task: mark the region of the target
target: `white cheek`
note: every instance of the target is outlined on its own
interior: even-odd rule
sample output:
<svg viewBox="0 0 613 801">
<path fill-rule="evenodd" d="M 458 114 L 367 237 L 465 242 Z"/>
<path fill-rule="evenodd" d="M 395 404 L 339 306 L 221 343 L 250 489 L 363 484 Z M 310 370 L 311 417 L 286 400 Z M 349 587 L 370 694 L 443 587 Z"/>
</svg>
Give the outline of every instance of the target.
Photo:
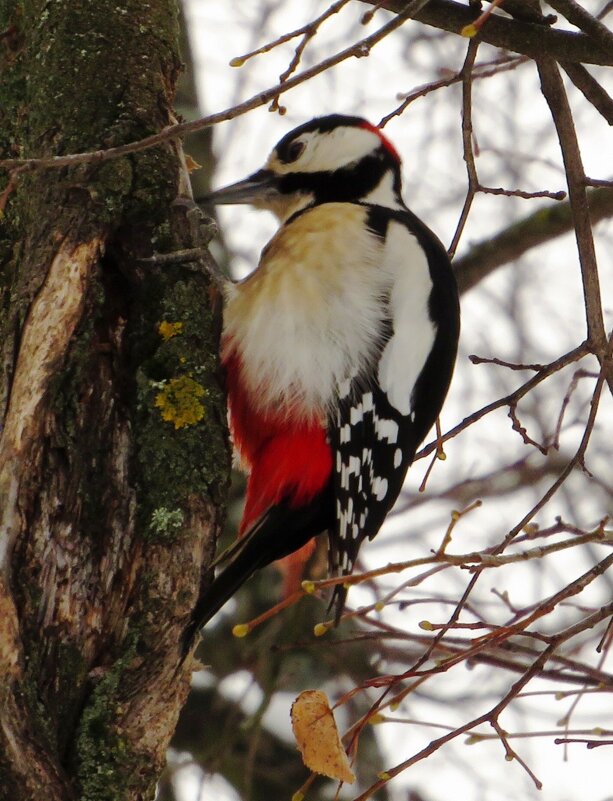
<svg viewBox="0 0 613 801">
<path fill-rule="evenodd" d="M 305 150 L 300 158 L 290 164 L 284 164 L 275 157 L 274 152 L 269 160 L 267 166 L 279 174 L 298 172 L 310 173 L 314 172 L 333 171 L 344 165 L 348 165 L 361 159 L 375 150 L 380 146 L 380 141 L 376 134 L 367 129 L 351 126 L 342 126 L 326 133 L 314 132 L 303 134 L 300 138 L 306 145 Z M 342 154 L 342 163 L 339 163 L 339 154 Z"/>
</svg>

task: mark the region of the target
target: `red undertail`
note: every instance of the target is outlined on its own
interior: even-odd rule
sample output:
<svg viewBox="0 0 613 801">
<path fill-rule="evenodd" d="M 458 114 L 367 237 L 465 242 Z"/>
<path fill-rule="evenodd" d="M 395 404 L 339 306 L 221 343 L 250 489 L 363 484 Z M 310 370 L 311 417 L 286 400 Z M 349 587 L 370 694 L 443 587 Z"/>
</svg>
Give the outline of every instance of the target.
<svg viewBox="0 0 613 801">
<path fill-rule="evenodd" d="M 310 502 L 323 490 L 330 480 L 332 469 L 332 455 L 324 427 L 318 422 L 293 423 L 287 410 L 277 409 L 265 412 L 255 408 L 242 379 L 242 368 L 239 356 L 233 351 L 227 352 L 223 363 L 226 368 L 230 423 L 235 448 L 249 470 L 245 506 L 239 530 L 239 536 L 244 534 L 267 509 L 287 498 L 294 509 Z M 311 540 L 299 550 L 276 563 L 284 577 L 284 596 L 296 590 L 302 577 L 304 566 L 315 548 L 315 540 Z M 279 537 L 291 533 L 279 531 Z"/>
</svg>

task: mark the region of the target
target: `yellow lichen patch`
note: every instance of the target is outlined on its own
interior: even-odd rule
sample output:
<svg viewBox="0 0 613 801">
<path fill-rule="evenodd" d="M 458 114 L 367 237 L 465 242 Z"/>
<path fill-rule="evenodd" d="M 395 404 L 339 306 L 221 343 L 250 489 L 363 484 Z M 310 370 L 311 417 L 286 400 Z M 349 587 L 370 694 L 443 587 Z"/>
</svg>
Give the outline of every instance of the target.
<svg viewBox="0 0 613 801">
<path fill-rule="evenodd" d="M 207 392 L 199 383 L 188 376 L 182 376 L 168 381 L 161 391 L 156 395 L 155 406 L 159 408 L 163 420 L 174 424 L 175 430 L 198 423 L 204 416 L 205 408 L 200 399 L 206 396 Z"/>
<path fill-rule="evenodd" d="M 180 322 L 161 321 L 158 326 L 158 331 L 164 341 L 166 341 L 182 333 L 184 324 Z"/>
</svg>

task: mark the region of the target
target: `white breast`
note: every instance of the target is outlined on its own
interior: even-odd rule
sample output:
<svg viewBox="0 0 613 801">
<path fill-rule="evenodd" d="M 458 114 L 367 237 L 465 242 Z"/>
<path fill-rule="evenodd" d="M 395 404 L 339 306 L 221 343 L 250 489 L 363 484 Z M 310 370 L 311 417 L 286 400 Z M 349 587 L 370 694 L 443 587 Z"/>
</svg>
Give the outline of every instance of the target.
<svg viewBox="0 0 613 801">
<path fill-rule="evenodd" d="M 388 289 L 392 275 L 381 268 L 383 244 L 366 226 L 366 210 L 358 205 L 333 203 L 316 207 L 282 228 L 265 249 L 258 270 L 242 283 L 229 288 L 224 318 L 225 348 L 235 348 L 242 360 L 244 381 L 261 409 L 287 407 L 298 409 L 306 417 L 323 415 L 332 407 L 339 384 L 372 358 L 382 326 L 382 298 Z"/>
</svg>

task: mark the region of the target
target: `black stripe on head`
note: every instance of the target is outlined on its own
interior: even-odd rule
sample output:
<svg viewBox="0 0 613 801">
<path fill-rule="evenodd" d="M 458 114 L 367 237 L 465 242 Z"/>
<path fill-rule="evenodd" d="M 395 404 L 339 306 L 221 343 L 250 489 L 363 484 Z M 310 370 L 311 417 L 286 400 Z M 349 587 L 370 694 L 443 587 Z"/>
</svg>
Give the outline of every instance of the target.
<svg viewBox="0 0 613 801">
<path fill-rule="evenodd" d="M 312 133 L 325 135 L 342 128 L 353 128 L 371 132 L 375 135 L 372 151 L 361 158 L 331 171 L 327 170 L 318 172 L 300 171 L 297 163 L 295 172 L 289 172 L 278 176 L 277 190 L 285 196 L 302 193 L 313 195 L 315 204 L 330 202 L 356 202 L 370 194 L 388 173 L 392 175 L 392 189 L 400 202 L 401 184 L 400 159 L 395 149 L 379 129 L 361 117 L 338 114 L 332 114 L 311 120 L 289 132 L 277 144 L 274 152 L 281 163 L 290 165 L 298 161 L 302 152 L 300 139 L 306 134 Z"/>
<path fill-rule="evenodd" d="M 315 203 L 356 201 L 366 196 L 377 187 L 385 174 L 392 169 L 394 175 L 393 188 L 399 196 L 400 190 L 400 173 L 397 166 L 382 144 L 377 150 L 353 164 L 338 169 L 333 172 L 304 172 L 288 173 L 278 177 L 278 188 L 281 193 L 287 195 L 300 192 L 311 193 L 315 196 Z"/>
</svg>

